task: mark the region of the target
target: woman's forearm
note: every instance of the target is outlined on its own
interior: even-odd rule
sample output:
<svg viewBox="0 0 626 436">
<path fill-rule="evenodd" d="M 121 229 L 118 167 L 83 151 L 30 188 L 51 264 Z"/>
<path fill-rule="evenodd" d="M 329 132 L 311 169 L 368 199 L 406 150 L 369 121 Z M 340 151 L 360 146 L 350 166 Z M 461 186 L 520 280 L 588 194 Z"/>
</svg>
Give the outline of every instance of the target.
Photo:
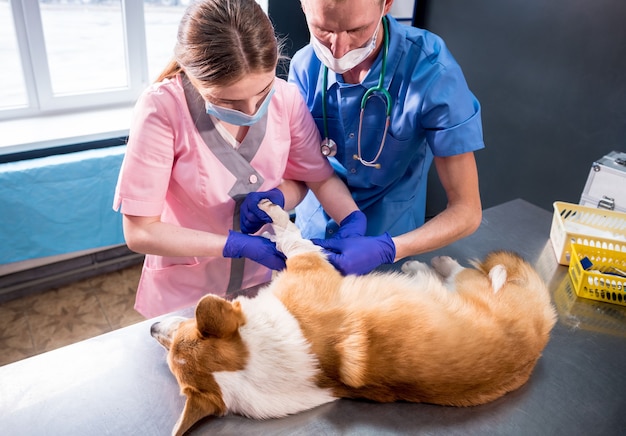
<svg viewBox="0 0 626 436">
<path fill-rule="evenodd" d="M 124 215 L 123 226 L 126 243 L 131 250 L 139 253 L 173 257 L 178 256 L 190 257 L 221 256 L 223 251 L 227 236 L 182 227 L 172 224 L 160 222 L 159 217 L 143 217 Z"/>
<path fill-rule="evenodd" d="M 339 177 L 334 174 L 331 177 L 321 182 L 311 182 L 307 183 L 308 187 L 312 190 L 326 212 L 330 216 L 339 224 L 345 217 L 358 208 L 351 195 L 347 187 Z"/>
<path fill-rule="evenodd" d="M 305 196 L 308 191 L 308 188 L 304 182 L 302 182 L 291 180 L 284 180 L 277 188 L 282 192 L 285 199 L 285 203 L 284 210 L 290 210 L 294 208 L 303 200 Z"/>
</svg>

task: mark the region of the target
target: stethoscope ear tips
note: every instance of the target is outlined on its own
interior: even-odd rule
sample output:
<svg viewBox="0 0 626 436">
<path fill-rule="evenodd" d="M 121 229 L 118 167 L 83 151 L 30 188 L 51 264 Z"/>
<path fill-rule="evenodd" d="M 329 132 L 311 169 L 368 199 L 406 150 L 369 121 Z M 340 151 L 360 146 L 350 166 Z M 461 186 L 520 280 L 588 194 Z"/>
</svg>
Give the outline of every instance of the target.
<svg viewBox="0 0 626 436">
<path fill-rule="evenodd" d="M 324 138 L 321 143 L 321 154 L 327 157 L 333 157 L 336 155 L 337 151 L 337 147 L 335 141 L 329 138 Z"/>
</svg>

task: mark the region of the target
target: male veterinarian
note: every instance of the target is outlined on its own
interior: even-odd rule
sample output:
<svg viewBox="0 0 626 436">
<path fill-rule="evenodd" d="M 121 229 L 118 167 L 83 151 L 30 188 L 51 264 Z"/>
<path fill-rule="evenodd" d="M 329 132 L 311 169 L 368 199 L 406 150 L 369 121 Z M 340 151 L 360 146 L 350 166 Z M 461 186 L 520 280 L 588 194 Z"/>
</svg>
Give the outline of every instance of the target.
<svg viewBox="0 0 626 436">
<path fill-rule="evenodd" d="M 367 217 L 366 233 L 347 238 L 333 237 L 338 226 L 326 214 L 311 192 L 296 209 L 296 222 L 306 238 L 331 238 L 315 242 L 331 252 L 329 259 L 342 273 L 364 274 L 382 264 L 442 247 L 474 232 L 482 220 L 476 163 L 473 152 L 484 147 L 479 103 L 469 89 L 460 67 L 439 37 L 425 30 L 403 25 L 387 14 L 394 0 L 300 0 L 311 36 L 310 43 L 295 54 L 291 62 L 289 80 L 298 85 L 324 139 L 321 152 L 329 156 L 336 172 L 347 184 L 357 204 Z M 447 208 L 425 224 L 426 187 L 428 171 L 433 161 L 447 197 Z"/>
</svg>

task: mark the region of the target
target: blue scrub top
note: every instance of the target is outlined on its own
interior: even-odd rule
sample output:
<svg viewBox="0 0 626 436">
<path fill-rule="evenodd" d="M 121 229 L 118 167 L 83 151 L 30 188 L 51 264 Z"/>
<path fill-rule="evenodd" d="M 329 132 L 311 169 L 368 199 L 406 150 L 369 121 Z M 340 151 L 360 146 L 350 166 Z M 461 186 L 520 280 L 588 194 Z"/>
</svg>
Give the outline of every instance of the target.
<svg viewBox="0 0 626 436">
<path fill-rule="evenodd" d="M 353 157 L 357 152 L 357 141 L 361 100 L 366 90 L 378 84 L 382 63 L 382 49 L 362 83 L 350 84 L 343 82 L 342 76 L 329 70 L 326 102 L 329 137 L 337 143 L 338 151 L 336 156 L 330 160 L 337 174 L 346 182 L 359 208 L 366 214 L 368 220 L 367 235 L 379 235 L 387 231 L 393 236 L 408 232 L 424 224 L 425 216 L 427 175 L 434 156 L 446 157 L 484 148 L 479 102 L 469 89 L 461 69 L 441 38 L 425 30 L 400 24 L 388 15 L 389 22 L 389 47 L 384 85 L 392 97 L 391 122 L 379 161 L 381 169 L 366 167 Z M 323 66 L 309 44 L 295 54 L 290 64 L 289 81 L 298 85 L 323 137 L 324 133 L 322 104 Z M 386 107 L 382 99 L 374 97 L 368 100 L 365 111 L 361 136 L 361 153 L 364 160 L 371 160 L 378 153 L 385 125 Z M 296 223 L 306 238 L 321 238 L 330 236 L 337 226 L 324 212 L 313 194 L 309 193 L 305 199 L 296 209 Z"/>
</svg>

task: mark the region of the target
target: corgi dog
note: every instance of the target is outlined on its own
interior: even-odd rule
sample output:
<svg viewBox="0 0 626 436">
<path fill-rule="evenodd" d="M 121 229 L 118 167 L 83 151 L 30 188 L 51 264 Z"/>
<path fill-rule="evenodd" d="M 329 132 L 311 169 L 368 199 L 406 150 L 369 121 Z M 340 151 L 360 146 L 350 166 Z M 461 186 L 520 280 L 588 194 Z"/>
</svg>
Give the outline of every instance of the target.
<svg viewBox="0 0 626 436">
<path fill-rule="evenodd" d="M 321 249 L 302 237 L 283 209 L 264 199 L 259 206 L 272 218 L 277 246 L 287 257 L 287 267 L 253 298 L 239 297 L 232 301 L 206 294 L 197 304 L 194 318 L 169 317 L 152 325 L 151 335 L 167 349 L 167 362 L 186 399 L 184 409 L 173 430 L 174 435 L 182 435 L 203 417 L 234 413 L 257 419 L 276 418 L 300 412 L 340 398 L 366 399 L 378 402 L 409 401 L 451 406 L 474 406 L 494 400 L 526 383 L 548 341 L 556 316 L 546 285 L 531 265 L 515 254 L 502 251 L 490 253 L 482 262 L 473 262 L 473 268 L 465 268 L 449 257 L 433 258 L 431 267 L 415 260 L 402 264 L 402 272 L 371 273 L 363 276 L 342 276 L 327 260 Z"/>
</svg>

